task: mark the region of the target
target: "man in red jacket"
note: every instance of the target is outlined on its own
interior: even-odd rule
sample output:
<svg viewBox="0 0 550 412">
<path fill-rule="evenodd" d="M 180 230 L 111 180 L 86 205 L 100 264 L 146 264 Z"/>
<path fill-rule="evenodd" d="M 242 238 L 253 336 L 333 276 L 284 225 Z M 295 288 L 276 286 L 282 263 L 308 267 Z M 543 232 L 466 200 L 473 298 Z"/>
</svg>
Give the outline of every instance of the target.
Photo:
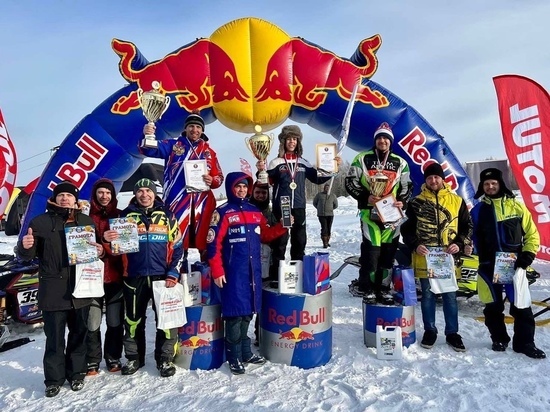
<svg viewBox="0 0 550 412">
<path fill-rule="evenodd" d="M 102 357 L 102 347 L 100 326 L 101 324 L 103 307 L 106 306 L 106 323 L 107 327 L 103 346 L 104 358 L 109 372 L 118 372 L 122 367 L 120 359 L 122 354 L 124 328 L 123 327 L 124 311 L 122 295 L 122 276 L 123 270 L 122 257 L 113 255 L 107 243 L 105 249 L 106 253 L 103 259 L 104 265 L 104 286 L 105 296 L 93 299 L 90 309 L 88 321 L 87 352 L 87 376 L 97 375 Z M 90 209 L 90 216 L 94 222 L 99 238 L 106 242 L 105 236 L 109 228 L 109 219 L 119 217 L 120 211 L 117 207 L 117 200 L 113 182 L 107 179 L 100 179 L 93 185 Z"/>
</svg>

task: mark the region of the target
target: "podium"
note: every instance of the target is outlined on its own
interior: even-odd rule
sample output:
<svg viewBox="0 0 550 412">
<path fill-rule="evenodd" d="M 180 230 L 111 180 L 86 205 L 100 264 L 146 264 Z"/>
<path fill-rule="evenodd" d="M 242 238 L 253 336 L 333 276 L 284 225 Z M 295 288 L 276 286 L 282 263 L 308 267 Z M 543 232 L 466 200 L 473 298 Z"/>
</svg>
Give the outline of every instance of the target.
<svg viewBox="0 0 550 412">
<path fill-rule="evenodd" d="M 174 363 L 183 368 L 191 370 L 201 369 L 206 370 L 217 369 L 222 365 L 225 359 L 224 348 L 224 327 L 221 315 L 221 305 L 201 305 L 186 307 L 187 323 L 178 330 L 179 339 Z"/>
<path fill-rule="evenodd" d="M 402 341 L 403 347 L 408 347 L 416 341 L 415 320 L 415 306 L 394 306 L 374 304 L 368 304 L 363 302 L 362 306 L 363 310 L 364 342 L 367 347 L 372 347 L 376 348 L 376 334 L 377 324 L 385 327 L 390 326 L 397 326 L 401 327 Z"/>
<path fill-rule="evenodd" d="M 324 365 L 331 359 L 332 353 L 332 287 L 316 295 L 302 294 L 279 294 L 278 290 L 264 286 L 262 293 L 262 307 L 260 315 L 260 353 L 269 361 L 307 369 Z"/>
</svg>

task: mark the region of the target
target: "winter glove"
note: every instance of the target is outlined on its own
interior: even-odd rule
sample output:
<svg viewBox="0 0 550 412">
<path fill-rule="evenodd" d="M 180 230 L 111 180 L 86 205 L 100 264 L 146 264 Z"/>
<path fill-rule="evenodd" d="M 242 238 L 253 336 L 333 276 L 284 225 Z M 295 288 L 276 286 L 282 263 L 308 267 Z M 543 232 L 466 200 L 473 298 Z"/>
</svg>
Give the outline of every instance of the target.
<svg viewBox="0 0 550 412">
<path fill-rule="evenodd" d="M 165 282 L 165 286 L 168 288 L 174 287 L 178 282 L 178 278 L 176 274 L 174 273 L 169 272 L 167 275 Z"/>
<path fill-rule="evenodd" d="M 514 265 L 514 269 L 520 268 L 524 269 L 528 269 L 526 268 L 531 265 L 535 257 L 535 253 L 523 251 L 519 253 Z"/>
</svg>

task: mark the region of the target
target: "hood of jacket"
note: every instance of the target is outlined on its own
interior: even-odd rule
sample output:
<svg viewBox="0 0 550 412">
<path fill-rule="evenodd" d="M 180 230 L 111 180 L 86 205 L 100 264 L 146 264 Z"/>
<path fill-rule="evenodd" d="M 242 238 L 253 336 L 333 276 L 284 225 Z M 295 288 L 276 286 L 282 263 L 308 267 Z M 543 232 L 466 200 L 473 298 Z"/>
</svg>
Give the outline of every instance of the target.
<svg viewBox="0 0 550 412">
<path fill-rule="evenodd" d="M 244 179 L 246 179 L 248 182 L 247 198 L 250 198 L 252 191 L 253 184 L 253 180 L 251 176 L 243 172 L 231 172 L 226 176 L 225 181 L 226 197 L 227 195 L 228 202 L 238 202 L 242 200 L 235 195 L 233 189 L 236 184 Z"/>
</svg>

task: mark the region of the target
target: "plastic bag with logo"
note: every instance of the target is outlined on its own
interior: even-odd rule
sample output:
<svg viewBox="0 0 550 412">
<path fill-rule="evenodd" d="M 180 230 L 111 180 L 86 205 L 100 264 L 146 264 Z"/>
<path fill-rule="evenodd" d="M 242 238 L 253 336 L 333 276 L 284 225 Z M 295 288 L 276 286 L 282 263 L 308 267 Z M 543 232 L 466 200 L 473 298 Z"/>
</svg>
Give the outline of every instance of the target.
<svg viewBox="0 0 550 412">
<path fill-rule="evenodd" d="M 98 259 L 91 262 L 76 264 L 75 288 L 72 294 L 76 298 L 87 298 L 100 297 L 104 296 L 104 289 L 103 285 L 104 281 L 103 275 L 104 275 L 104 262 Z"/>
<path fill-rule="evenodd" d="M 157 323 L 157 329 L 164 330 L 178 328 L 186 324 L 187 320 L 184 303 L 184 291 L 182 283 L 177 283 L 174 287 L 168 288 L 165 285 L 165 281 L 161 280 L 152 282 L 154 302 L 156 310 L 158 322 Z"/>
</svg>

